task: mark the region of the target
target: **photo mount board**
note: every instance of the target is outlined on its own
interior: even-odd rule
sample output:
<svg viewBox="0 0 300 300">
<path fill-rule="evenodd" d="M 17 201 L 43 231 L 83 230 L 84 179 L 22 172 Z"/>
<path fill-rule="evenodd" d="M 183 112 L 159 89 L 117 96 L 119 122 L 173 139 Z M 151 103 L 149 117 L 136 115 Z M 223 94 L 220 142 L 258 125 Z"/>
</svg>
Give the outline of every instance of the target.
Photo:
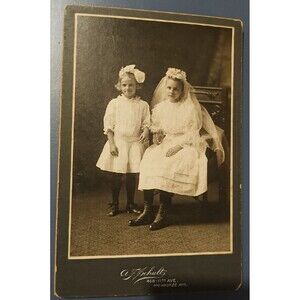
<svg viewBox="0 0 300 300">
<path fill-rule="evenodd" d="M 85 297 L 151 295 L 165 293 L 169 294 L 215 290 L 235 290 L 239 288 L 242 282 L 241 249 L 241 157 L 241 115 L 242 103 L 241 99 L 242 91 L 242 23 L 238 20 L 191 15 L 127 9 L 75 6 L 67 6 L 65 10 L 63 54 L 63 68 L 61 101 L 60 142 L 59 152 L 56 233 L 55 258 L 55 294 L 60 297 Z M 232 231 L 230 252 L 225 253 L 209 253 L 170 255 L 154 255 L 102 258 L 97 256 L 93 257 L 74 258 L 70 257 L 70 240 L 71 192 L 73 144 L 75 85 L 74 71 L 76 67 L 75 47 L 76 43 L 76 19 L 81 16 L 90 17 L 116 18 L 140 20 L 146 20 L 163 24 L 176 23 L 204 26 L 233 28 L 233 53 L 232 76 L 233 80 L 231 117 L 232 137 L 231 193 L 232 197 L 230 206 Z M 146 276 L 155 277 L 148 279 L 135 281 Z"/>
</svg>

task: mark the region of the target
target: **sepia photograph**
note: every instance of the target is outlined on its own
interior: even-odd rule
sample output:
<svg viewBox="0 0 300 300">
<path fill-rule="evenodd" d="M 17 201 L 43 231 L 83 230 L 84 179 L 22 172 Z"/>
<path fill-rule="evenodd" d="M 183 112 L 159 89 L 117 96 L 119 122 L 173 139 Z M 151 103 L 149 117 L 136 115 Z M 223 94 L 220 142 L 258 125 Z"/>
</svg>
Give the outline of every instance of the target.
<svg viewBox="0 0 300 300">
<path fill-rule="evenodd" d="M 241 23 L 237 20 L 232 20 L 121 9 L 84 8 L 71 6 L 67 8 L 64 27 L 63 83 L 62 93 L 57 220 L 57 259 L 74 266 L 80 266 L 85 262 L 92 268 L 102 265 L 116 270 L 110 274 L 128 283 L 132 277 L 127 269 L 121 269 L 120 263 L 129 260 L 132 266 L 142 259 L 147 263 L 140 270 L 157 273 L 171 264 L 175 274 L 186 274 L 185 268 L 175 265 L 173 258 L 190 259 L 189 264 L 210 256 L 223 257 L 228 262 L 234 260 L 233 274 L 221 284 L 237 286 L 240 282 L 239 205 L 239 145 L 240 73 L 240 53 Z M 166 262 L 164 268 L 153 263 L 156 258 Z M 143 290 L 150 283 L 143 280 L 140 284 Z M 193 278 L 188 285 L 198 287 Z M 225 267 L 221 263 L 213 272 Z M 62 262 L 63 275 L 67 273 Z"/>
<path fill-rule="evenodd" d="M 231 237 L 232 229 L 230 210 L 230 170 L 231 118 L 233 54 L 233 28 L 176 22 L 91 14 L 76 14 L 75 24 L 73 110 L 72 168 L 71 173 L 69 258 L 89 257 L 210 253 L 224 253 L 232 251 Z"/>
</svg>

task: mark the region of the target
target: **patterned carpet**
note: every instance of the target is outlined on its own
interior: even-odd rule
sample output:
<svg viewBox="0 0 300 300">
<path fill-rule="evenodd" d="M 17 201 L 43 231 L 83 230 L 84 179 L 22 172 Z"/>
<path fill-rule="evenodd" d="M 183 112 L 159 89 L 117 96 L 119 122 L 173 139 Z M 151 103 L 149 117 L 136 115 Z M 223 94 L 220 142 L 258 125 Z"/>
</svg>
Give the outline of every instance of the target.
<svg viewBox="0 0 300 300">
<path fill-rule="evenodd" d="M 186 253 L 230 251 L 230 228 L 228 220 L 228 216 L 224 216 L 223 210 L 221 210 L 218 204 L 212 202 L 205 206 L 195 200 L 191 197 L 178 196 L 174 197 L 170 214 L 171 225 L 169 227 L 153 232 L 148 229 L 148 226 L 130 227 L 127 225 L 129 220 L 137 215 L 124 213 L 126 200 L 124 191 L 122 189 L 120 197 L 120 209 L 124 211 L 115 217 L 107 217 L 108 208 L 107 204 L 110 200 L 110 195 L 109 191 L 104 192 L 82 193 L 73 198 L 72 209 L 71 240 L 71 256 L 139 255 L 148 254 Z M 137 192 L 135 201 L 142 209 L 142 192 Z M 158 199 L 155 199 L 156 210 Z"/>
</svg>

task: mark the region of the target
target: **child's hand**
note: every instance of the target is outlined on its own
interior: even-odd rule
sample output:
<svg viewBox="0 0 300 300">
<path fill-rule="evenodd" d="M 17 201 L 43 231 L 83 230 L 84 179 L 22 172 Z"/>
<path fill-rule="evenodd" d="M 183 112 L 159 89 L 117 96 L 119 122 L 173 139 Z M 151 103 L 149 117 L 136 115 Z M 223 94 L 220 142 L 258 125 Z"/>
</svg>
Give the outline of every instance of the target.
<svg viewBox="0 0 300 300">
<path fill-rule="evenodd" d="M 112 156 L 118 156 L 119 152 L 118 149 L 114 143 L 110 144 L 110 152 Z"/>
<path fill-rule="evenodd" d="M 147 142 L 149 139 L 149 129 L 147 128 L 146 127 L 141 135 L 140 134 L 139 141 L 142 143 Z"/>
<path fill-rule="evenodd" d="M 173 147 L 168 150 L 166 154 L 166 157 L 169 157 L 174 155 L 178 152 L 183 149 L 182 146 L 178 145 L 177 145 Z"/>
<path fill-rule="evenodd" d="M 153 143 L 157 145 L 161 144 L 162 141 L 165 135 L 161 132 L 157 132 L 153 134 Z"/>
</svg>

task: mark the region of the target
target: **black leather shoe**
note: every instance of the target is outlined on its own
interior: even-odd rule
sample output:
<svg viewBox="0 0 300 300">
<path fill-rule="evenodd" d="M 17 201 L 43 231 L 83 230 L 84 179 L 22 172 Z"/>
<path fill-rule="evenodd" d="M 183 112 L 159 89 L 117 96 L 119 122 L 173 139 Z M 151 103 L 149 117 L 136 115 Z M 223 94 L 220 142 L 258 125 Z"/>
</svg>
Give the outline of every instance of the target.
<svg viewBox="0 0 300 300">
<path fill-rule="evenodd" d="M 153 221 L 154 219 L 153 208 L 153 204 L 152 206 L 153 200 L 151 196 L 151 199 L 145 199 L 144 202 L 144 208 L 142 214 L 141 214 L 135 219 L 129 221 L 129 226 L 150 225 Z"/>
<path fill-rule="evenodd" d="M 133 213 L 140 214 L 142 213 L 141 210 L 138 209 L 138 207 L 133 207 L 132 209 Z"/>
<path fill-rule="evenodd" d="M 149 229 L 152 231 L 158 230 L 168 226 L 167 218 L 169 202 L 169 199 L 163 199 L 161 196 L 159 208 L 155 219 L 151 225 L 150 225 Z M 162 197 L 162 194 L 161 195 Z"/>
<path fill-rule="evenodd" d="M 152 231 L 158 230 L 166 227 L 169 225 L 166 221 L 165 219 L 161 219 L 160 221 L 155 221 L 150 225 L 149 229 Z"/>
<path fill-rule="evenodd" d="M 112 217 L 117 215 L 118 213 L 119 215 L 119 210 L 117 209 L 112 209 L 108 214 L 108 216 Z"/>
<path fill-rule="evenodd" d="M 148 225 L 152 223 L 154 218 L 154 217 L 152 213 L 148 213 L 146 214 L 142 213 L 138 218 L 134 219 L 133 219 L 128 222 L 129 226 L 133 226 Z"/>
<path fill-rule="evenodd" d="M 132 204 L 131 205 L 127 205 L 126 208 L 126 212 L 128 213 L 132 213 L 141 214 L 141 212 L 136 205 Z"/>
<path fill-rule="evenodd" d="M 131 219 L 133 220 L 129 220 L 128 224 L 130 225 L 128 226 L 134 226 L 147 225 L 151 224 L 152 220 L 153 219 Z"/>
</svg>

